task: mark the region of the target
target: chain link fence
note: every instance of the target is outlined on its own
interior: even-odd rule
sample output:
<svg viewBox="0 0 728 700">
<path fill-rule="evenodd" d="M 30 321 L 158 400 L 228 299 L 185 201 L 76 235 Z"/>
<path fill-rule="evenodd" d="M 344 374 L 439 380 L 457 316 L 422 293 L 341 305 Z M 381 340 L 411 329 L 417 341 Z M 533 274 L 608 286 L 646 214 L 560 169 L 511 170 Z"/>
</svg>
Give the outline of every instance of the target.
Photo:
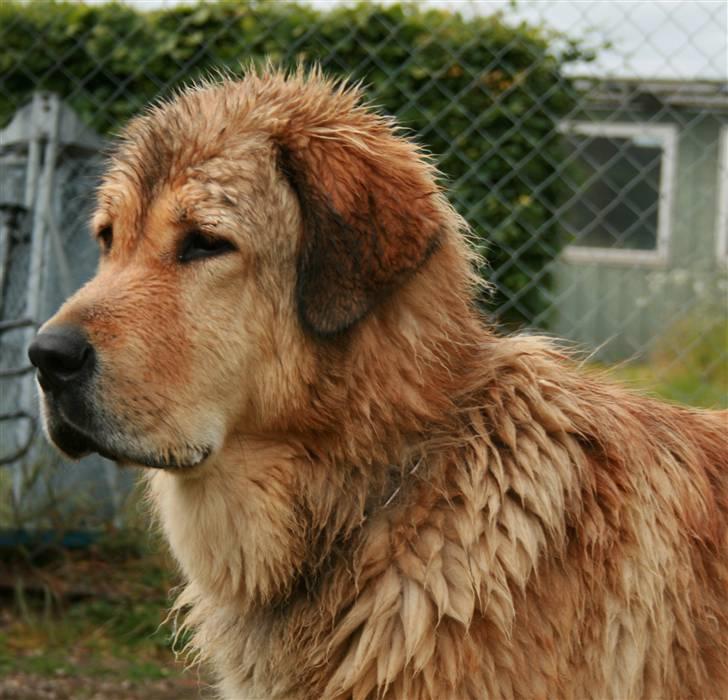
<svg viewBox="0 0 728 700">
<path fill-rule="evenodd" d="M 470 223 L 491 266 L 483 271 L 497 291 L 484 307 L 505 326 L 535 329 L 562 337 L 584 350 L 595 364 L 615 365 L 619 376 L 675 400 L 706 406 L 728 405 L 728 6 L 723 0 L 682 2 L 433 1 L 414 5 L 313 2 L 306 4 L 256 1 L 191 4 L 159 0 L 138 0 L 125 5 L 22 3 L 7 0 L 0 7 L 0 129 L 39 91 L 51 91 L 104 139 L 151 100 L 170 95 L 176 87 L 218 69 L 239 72 L 241 64 L 271 59 L 283 65 L 318 62 L 328 72 L 362 81 L 371 100 L 398 118 L 437 158 L 454 202 Z M 27 197 L 31 148 L 0 143 L 0 208 L 16 217 L 2 240 L 2 322 L 28 317 L 29 251 L 33 221 L 44 221 L 47 228 L 42 303 L 31 315 L 34 323 L 50 315 L 68 291 L 92 274 L 96 251 L 84 232 L 99 162 L 98 153 L 82 155 L 69 144 L 52 156 L 58 172 L 50 198 Z M 5 414 L 32 410 L 23 404 L 22 377 L 0 378 Z M 20 360 L 26 331 L 0 334 L 3 370 Z M 17 418 L 0 423 L 5 456 L 19 450 Z"/>
</svg>

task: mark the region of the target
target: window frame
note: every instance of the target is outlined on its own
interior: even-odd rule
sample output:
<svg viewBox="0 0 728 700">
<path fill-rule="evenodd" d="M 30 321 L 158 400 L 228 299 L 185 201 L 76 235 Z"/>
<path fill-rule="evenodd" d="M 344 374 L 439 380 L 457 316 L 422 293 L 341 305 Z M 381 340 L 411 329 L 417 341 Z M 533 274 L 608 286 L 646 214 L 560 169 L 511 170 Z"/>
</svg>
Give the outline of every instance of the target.
<svg viewBox="0 0 728 700">
<path fill-rule="evenodd" d="M 718 185 L 717 190 L 718 196 L 716 218 L 716 255 L 719 262 L 728 267 L 728 124 L 723 124 L 720 130 L 718 162 Z"/>
<path fill-rule="evenodd" d="M 569 262 L 590 262 L 637 266 L 663 266 L 668 262 L 672 235 L 672 216 L 677 164 L 678 130 L 677 125 L 664 123 L 659 124 L 640 122 L 590 122 L 571 121 L 562 123 L 561 132 L 597 137 L 632 138 L 636 136 L 650 136 L 659 138 L 662 146 L 662 156 L 658 197 L 659 201 L 657 215 L 656 247 L 650 250 L 569 245 L 563 250 L 562 258 Z"/>
</svg>

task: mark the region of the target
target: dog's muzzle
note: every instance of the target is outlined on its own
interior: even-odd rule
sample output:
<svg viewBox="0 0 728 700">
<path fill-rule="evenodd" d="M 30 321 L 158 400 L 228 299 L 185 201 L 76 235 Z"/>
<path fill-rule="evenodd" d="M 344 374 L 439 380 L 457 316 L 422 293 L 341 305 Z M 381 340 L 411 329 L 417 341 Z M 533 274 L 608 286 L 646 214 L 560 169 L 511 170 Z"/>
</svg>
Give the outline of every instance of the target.
<svg viewBox="0 0 728 700">
<path fill-rule="evenodd" d="M 51 326 L 38 334 L 28 349 L 29 360 L 38 369 L 37 378 L 42 391 L 44 425 L 50 439 L 60 450 L 73 459 L 78 459 L 93 452 L 116 462 L 165 469 L 182 469 L 197 466 L 211 454 L 213 448 L 206 444 L 182 444 L 173 449 L 143 449 L 140 444 L 138 431 L 121 428 L 117 420 L 104 409 L 98 398 L 98 384 L 99 364 L 96 351 L 83 330 L 74 326 Z"/>
<path fill-rule="evenodd" d="M 38 334 L 28 349 L 28 355 L 31 362 L 37 369 L 37 378 L 45 398 L 47 429 L 52 440 L 62 451 L 76 459 L 98 448 L 91 436 L 94 432 L 94 420 L 89 405 L 90 387 L 96 367 L 96 353 L 83 330 L 75 326 L 56 326 L 47 329 Z"/>
</svg>

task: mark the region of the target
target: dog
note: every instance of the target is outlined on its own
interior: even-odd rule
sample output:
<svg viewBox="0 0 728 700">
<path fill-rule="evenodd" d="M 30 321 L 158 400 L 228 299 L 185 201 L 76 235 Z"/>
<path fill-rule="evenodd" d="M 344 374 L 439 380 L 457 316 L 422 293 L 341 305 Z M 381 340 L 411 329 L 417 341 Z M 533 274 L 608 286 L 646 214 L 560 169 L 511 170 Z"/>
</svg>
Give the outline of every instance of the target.
<svg viewBox="0 0 728 700">
<path fill-rule="evenodd" d="M 446 200 L 430 157 L 362 101 L 360 90 L 313 72 L 264 69 L 192 87 L 132 120 L 119 138 L 100 188 L 92 228 L 102 250 L 97 274 L 44 325 L 28 351 L 41 387 L 45 430 L 53 443 L 72 459 L 94 451 L 123 465 L 144 466 L 150 499 L 186 582 L 176 604 L 199 655 L 216 672 L 224 698 L 567 699 L 728 698 L 728 462 L 725 413 L 690 410 L 637 395 L 587 373 L 552 341 L 526 336 L 500 336 L 484 321 L 474 300 L 479 290 L 465 224 Z"/>
</svg>

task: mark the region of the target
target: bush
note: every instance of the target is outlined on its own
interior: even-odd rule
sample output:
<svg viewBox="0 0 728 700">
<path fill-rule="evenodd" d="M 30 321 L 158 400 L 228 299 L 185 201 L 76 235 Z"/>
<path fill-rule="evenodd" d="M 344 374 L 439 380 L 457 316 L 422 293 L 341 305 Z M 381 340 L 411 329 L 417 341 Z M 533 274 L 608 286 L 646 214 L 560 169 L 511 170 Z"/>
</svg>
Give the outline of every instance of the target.
<svg viewBox="0 0 728 700">
<path fill-rule="evenodd" d="M 442 9 L 421 10 L 414 5 L 362 5 L 321 10 L 287 3 L 258 1 L 176 6 L 146 13 L 118 3 L 100 6 L 37 2 L 26 4 L 6 0 L 0 7 L 0 75 L 0 122 L 8 118 L 37 88 L 58 92 L 98 131 L 107 133 L 150 101 L 170 93 L 179 84 L 209 73 L 214 66 L 238 70 L 241 62 L 271 58 L 284 65 L 319 61 L 326 71 L 362 80 L 372 101 L 398 118 L 437 158 L 456 206 L 473 226 L 477 245 L 487 253 L 497 290 L 495 304 L 509 308 L 504 320 L 530 320 L 546 309 L 547 277 L 539 278 L 565 242 L 552 216 L 558 204 L 561 184 L 555 174 L 561 155 L 556 127 L 559 119 L 573 108 L 573 91 L 562 70 L 567 62 L 584 57 L 567 41 L 559 52 L 551 47 L 554 39 L 537 27 L 507 25 L 501 15 L 467 18 Z"/>
</svg>

